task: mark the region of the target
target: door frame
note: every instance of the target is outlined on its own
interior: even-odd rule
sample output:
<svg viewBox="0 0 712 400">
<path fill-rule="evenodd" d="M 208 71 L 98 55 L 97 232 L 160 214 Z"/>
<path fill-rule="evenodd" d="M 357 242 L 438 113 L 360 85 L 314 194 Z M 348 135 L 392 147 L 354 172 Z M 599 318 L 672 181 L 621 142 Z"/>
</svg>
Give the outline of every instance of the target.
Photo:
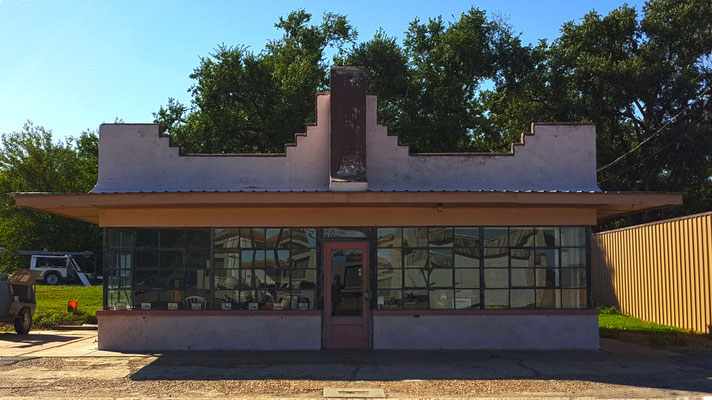
<svg viewBox="0 0 712 400">
<path fill-rule="evenodd" d="M 345 241 L 343 240 L 331 240 L 322 242 L 322 255 L 324 271 L 323 274 L 323 295 L 324 303 L 322 325 L 322 349 L 336 349 L 345 347 L 333 346 L 329 344 L 328 332 L 327 328 L 331 322 L 342 322 L 346 319 L 359 318 L 354 316 L 331 316 L 331 250 L 337 249 L 358 250 L 362 250 L 363 254 L 362 277 L 362 283 L 364 300 L 362 306 L 362 318 L 363 329 L 367 338 L 367 345 L 360 347 L 348 347 L 355 349 L 368 349 L 372 348 L 372 331 L 371 327 L 372 319 L 371 301 L 372 296 L 371 281 L 371 250 L 370 241 L 358 240 Z"/>
</svg>

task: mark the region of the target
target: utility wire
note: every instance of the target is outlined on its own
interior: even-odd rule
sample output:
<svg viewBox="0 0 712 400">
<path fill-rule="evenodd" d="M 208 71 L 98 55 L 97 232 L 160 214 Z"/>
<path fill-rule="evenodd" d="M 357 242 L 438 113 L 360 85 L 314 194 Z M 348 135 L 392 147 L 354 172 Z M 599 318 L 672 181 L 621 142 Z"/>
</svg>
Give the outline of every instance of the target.
<svg viewBox="0 0 712 400">
<path fill-rule="evenodd" d="M 689 103 L 681 110 L 669 120 L 650 136 L 642 141 L 637 145 L 633 148 L 610 163 L 598 169 L 597 173 L 602 171 L 606 169 L 620 161 L 639 148 L 644 144 L 652 139 L 662 132 L 663 129 L 667 127 L 670 123 L 674 122 L 678 117 L 686 111 L 693 105 L 703 98 L 703 96 L 710 90 L 710 86 L 701 93 L 690 103 Z"/>
<path fill-rule="evenodd" d="M 619 176 L 639 166 L 646 161 L 651 158 L 655 156 L 679 140 L 687 136 L 690 132 L 689 131 L 681 135 L 680 135 L 652 154 L 644 159 L 639 161 L 627 168 L 621 171 L 616 174 L 609 177 L 598 182 L 598 184 L 602 183 Z"/>
</svg>

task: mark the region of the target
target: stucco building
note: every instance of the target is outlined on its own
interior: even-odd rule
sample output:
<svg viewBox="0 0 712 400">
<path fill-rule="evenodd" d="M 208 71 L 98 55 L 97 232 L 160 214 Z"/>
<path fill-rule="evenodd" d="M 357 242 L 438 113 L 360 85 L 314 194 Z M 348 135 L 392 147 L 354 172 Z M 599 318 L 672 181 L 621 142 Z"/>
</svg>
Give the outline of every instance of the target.
<svg viewBox="0 0 712 400">
<path fill-rule="evenodd" d="M 598 314 L 590 304 L 590 228 L 601 218 L 681 203 L 680 194 L 601 192 L 596 183 L 595 126 L 588 124 L 535 124 L 507 154 L 414 154 L 376 121 L 377 98 L 366 94 L 364 73 L 351 67 L 332 70 L 331 94 L 317 94 L 317 119 L 282 154 L 182 155 L 153 124 L 104 124 L 100 129 L 98 182 L 90 194 L 16 194 L 17 205 L 95 223 L 105 228 L 104 310 L 99 312 L 99 348 L 125 350 L 204 349 L 310 349 L 339 348 L 410 349 L 416 348 L 589 349 L 598 348 Z"/>
</svg>

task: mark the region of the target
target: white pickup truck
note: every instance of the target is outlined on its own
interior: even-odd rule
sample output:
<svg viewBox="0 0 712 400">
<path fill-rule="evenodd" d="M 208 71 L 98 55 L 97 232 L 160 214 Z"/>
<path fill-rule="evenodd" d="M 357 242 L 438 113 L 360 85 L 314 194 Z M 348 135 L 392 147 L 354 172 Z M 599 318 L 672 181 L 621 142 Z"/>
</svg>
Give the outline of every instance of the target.
<svg viewBox="0 0 712 400">
<path fill-rule="evenodd" d="M 74 256 L 90 257 L 93 253 L 89 252 L 52 252 L 44 250 L 42 251 L 21 251 L 18 253 L 31 256 L 30 265 L 30 270 L 41 272 L 41 278 L 47 285 L 57 285 L 63 282 L 73 282 L 78 280 L 85 286 L 90 286 L 91 284 L 86 274 L 79 266 L 74 257 Z"/>
</svg>

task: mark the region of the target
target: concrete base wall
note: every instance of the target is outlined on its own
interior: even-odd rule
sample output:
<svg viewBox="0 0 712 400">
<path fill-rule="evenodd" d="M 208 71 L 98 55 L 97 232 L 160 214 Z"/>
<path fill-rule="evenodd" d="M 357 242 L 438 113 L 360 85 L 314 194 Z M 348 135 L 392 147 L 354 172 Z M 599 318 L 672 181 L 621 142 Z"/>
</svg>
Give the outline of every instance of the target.
<svg viewBox="0 0 712 400">
<path fill-rule="evenodd" d="M 374 316 L 373 327 L 373 349 L 535 349 L 539 350 L 556 349 L 599 349 L 598 322 L 598 314 L 594 315 L 445 315 L 441 316 L 431 315 L 400 315 Z"/>
<path fill-rule="evenodd" d="M 277 316 L 263 315 L 248 316 L 184 315 L 171 316 L 121 315 L 103 315 L 98 317 L 98 349 L 103 350 L 128 351 L 180 350 L 317 350 L 321 348 L 321 315 L 286 316 L 282 315 Z"/>
<path fill-rule="evenodd" d="M 321 315 L 197 315 L 173 315 L 169 312 L 157 312 L 153 315 L 109 312 L 98 312 L 98 346 L 100 350 L 131 351 L 198 350 L 321 350 Z M 561 349 L 599 349 L 598 314 L 580 315 L 419 315 L 374 315 L 373 320 L 373 349 L 534 349 L 538 350 Z"/>
</svg>

